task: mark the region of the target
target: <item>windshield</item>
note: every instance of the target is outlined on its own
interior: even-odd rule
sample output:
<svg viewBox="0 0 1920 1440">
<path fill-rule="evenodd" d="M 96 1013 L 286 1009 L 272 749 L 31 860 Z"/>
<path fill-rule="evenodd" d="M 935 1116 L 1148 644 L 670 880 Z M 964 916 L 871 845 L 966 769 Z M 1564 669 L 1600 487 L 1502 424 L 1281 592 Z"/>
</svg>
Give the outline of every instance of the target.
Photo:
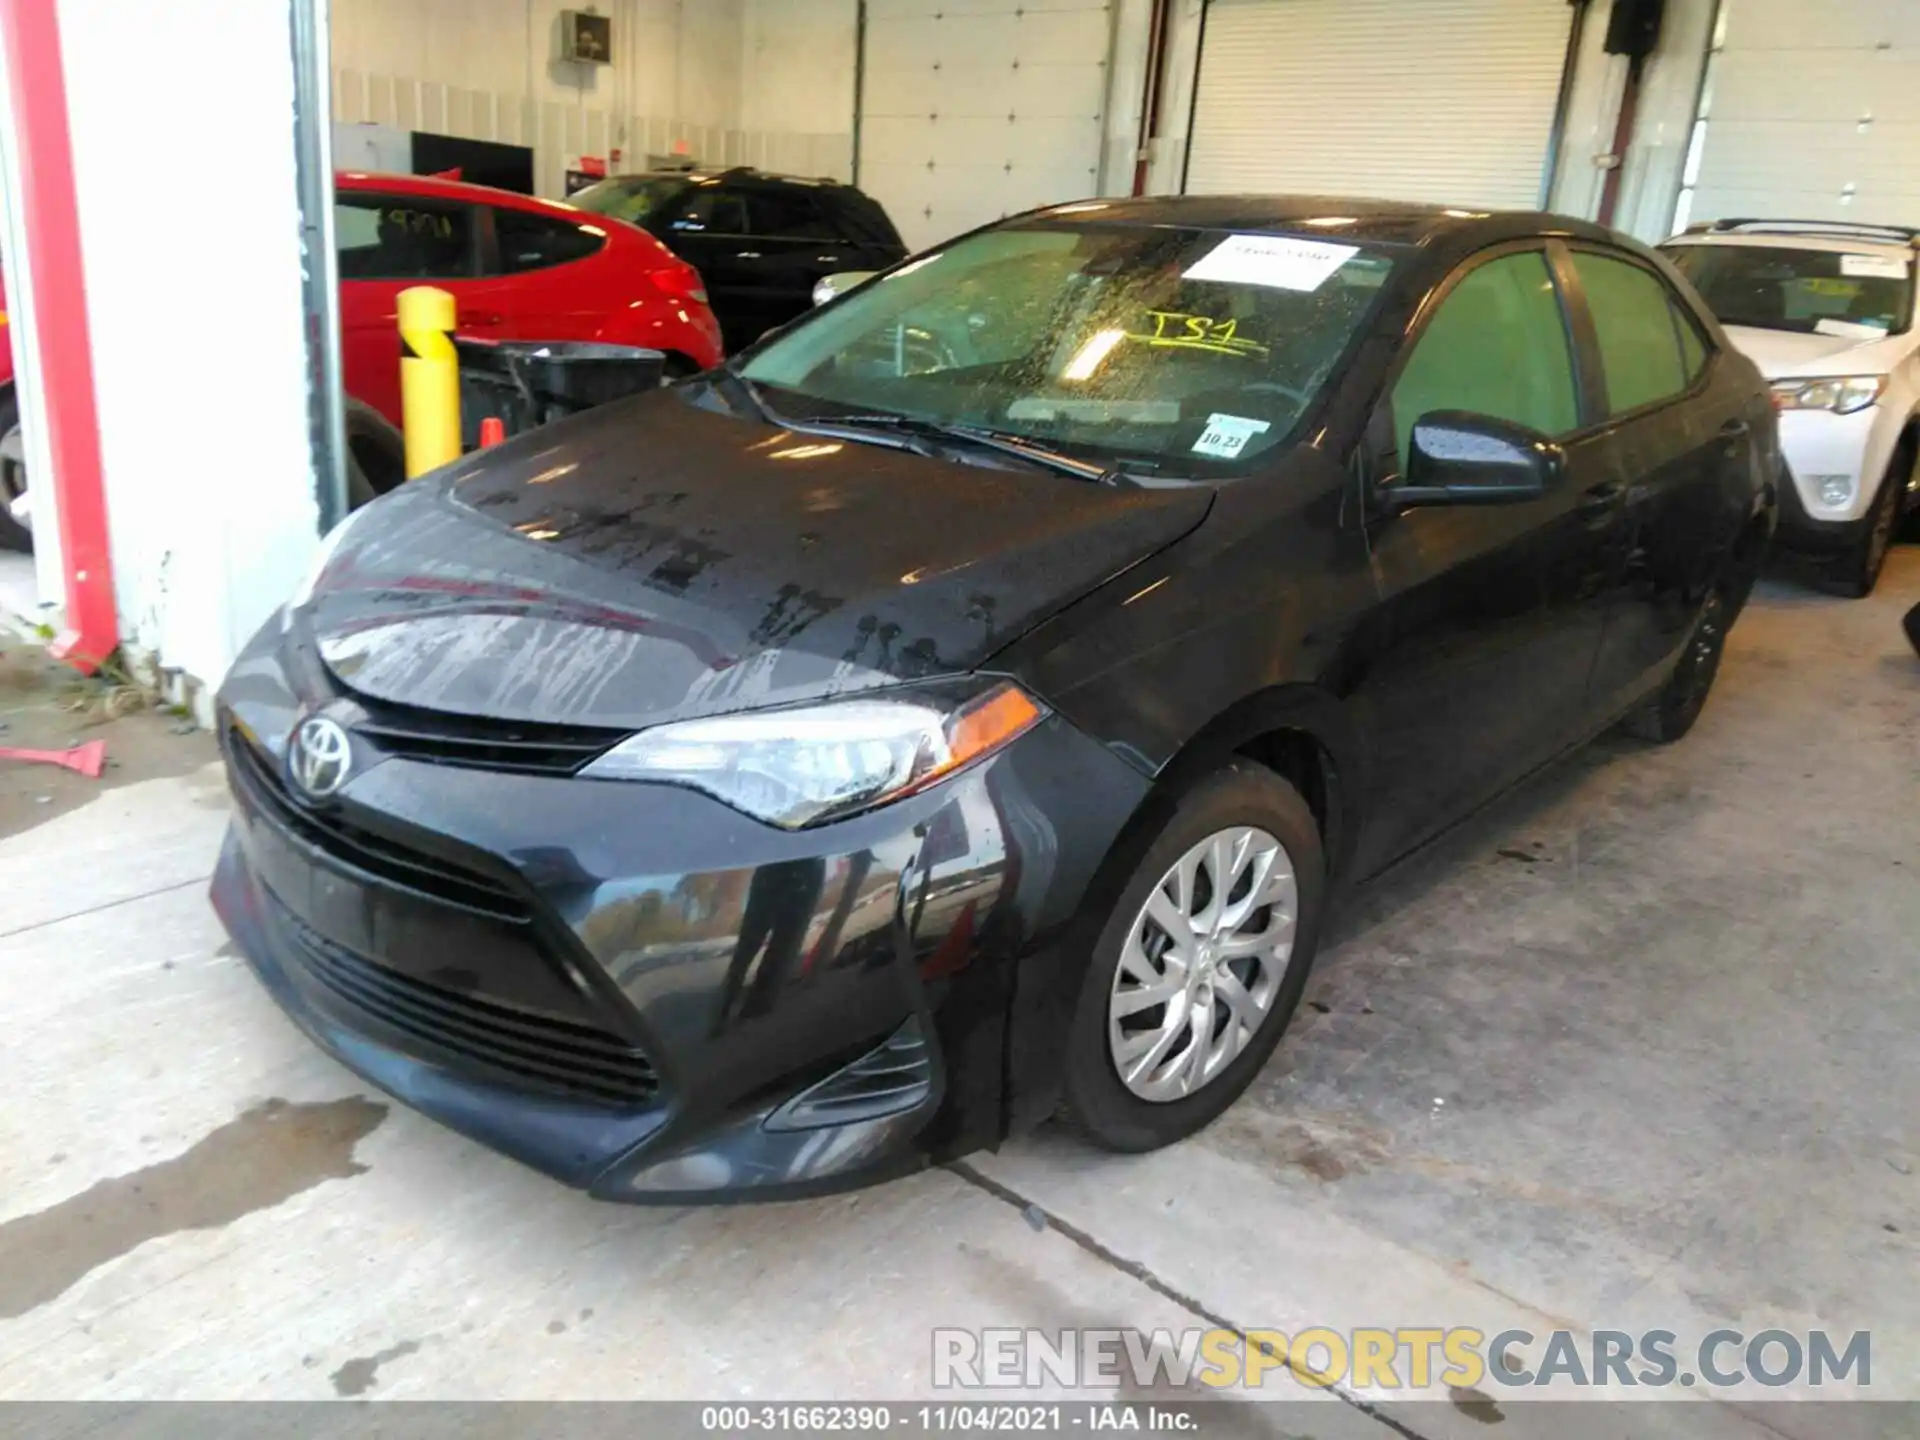
<svg viewBox="0 0 1920 1440">
<path fill-rule="evenodd" d="M 851 413 L 882 413 L 990 429 L 1124 466 L 1128 460 L 1196 472 L 1224 469 L 1284 442 L 1327 383 L 1375 302 L 1394 261 L 1383 252 L 1320 239 L 1155 227 L 1042 222 L 986 231 L 914 260 L 775 338 L 741 369 L 748 380 Z"/>
<path fill-rule="evenodd" d="M 679 176 L 637 176 L 606 178 L 568 197 L 567 203 L 580 208 L 638 225 L 687 187 L 689 181 Z"/>
<path fill-rule="evenodd" d="M 1914 294 L 1911 260 L 1893 255 L 1755 245 L 1687 244 L 1668 247 L 1666 252 L 1723 324 L 1868 340 L 1906 331 L 1912 319 Z"/>
</svg>

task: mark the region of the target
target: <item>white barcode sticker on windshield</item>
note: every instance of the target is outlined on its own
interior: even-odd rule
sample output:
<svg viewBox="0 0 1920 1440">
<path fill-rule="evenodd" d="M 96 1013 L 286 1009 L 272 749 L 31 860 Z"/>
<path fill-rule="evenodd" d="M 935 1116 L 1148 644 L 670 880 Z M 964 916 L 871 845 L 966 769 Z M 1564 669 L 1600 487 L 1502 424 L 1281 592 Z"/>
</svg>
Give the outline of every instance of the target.
<svg viewBox="0 0 1920 1440">
<path fill-rule="evenodd" d="M 1848 278 L 1873 278 L 1903 280 L 1908 276 L 1908 261 L 1892 257 L 1862 254 L 1843 254 L 1840 258 L 1841 275 Z"/>
<path fill-rule="evenodd" d="M 1183 279 L 1257 285 L 1306 292 L 1315 291 L 1358 251 L 1358 247 L 1280 236 L 1239 234 L 1228 237 L 1183 272 Z"/>
<path fill-rule="evenodd" d="M 1219 458 L 1233 458 L 1241 452 L 1248 440 L 1270 428 L 1268 422 L 1220 413 L 1212 413 L 1209 417 L 1206 429 L 1192 448 L 1193 453 Z"/>
</svg>

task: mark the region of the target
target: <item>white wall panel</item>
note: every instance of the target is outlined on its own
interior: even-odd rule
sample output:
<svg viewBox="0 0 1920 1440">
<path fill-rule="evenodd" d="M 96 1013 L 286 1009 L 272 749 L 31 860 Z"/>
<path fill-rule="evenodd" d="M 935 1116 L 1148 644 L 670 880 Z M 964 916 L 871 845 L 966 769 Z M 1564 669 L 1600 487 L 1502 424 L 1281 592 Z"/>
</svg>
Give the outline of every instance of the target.
<svg viewBox="0 0 1920 1440">
<path fill-rule="evenodd" d="M 745 152 L 745 162 L 770 171 L 852 179 L 854 94 L 857 57 L 857 0 L 745 0 L 738 122 Z"/>
<path fill-rule="evenodd" d="M 1187 184 L 1193 192 L 1272 191 L 1379 197 L 1487 207 L 1532 208 L 1537 205 L 1569 33 L 1571 6 L 1538 0 L 1247 0 L 1212 0 L 1202 46 Z"/>
<path fill-rule="evenodd" d="M 919 248 L 1004 215 L 1098 192 L 1113 19 L 1109 0 L 869 0 L 860 126 L 860 185 L 885 205 L 910 246 Z"/>
<path fill-rule="evenodd" d="M 64 320 L 89 326 L 103 471 L 122 635 L 129 647 L 211 686 L 220 682 L 237 650 L 297 584 L 317 543 L 318 516 L 309 433 L 307 349 L 293 137 L 294 77 L 286 0 L 171 0 L 165 5 L 129 5 L 120 0 L 59 0 L 73 171 L 86 280 L 86 314 Z M 222 160 L 246 177 L 248 203 L 216 211 L 163 166 L 126 166 L 129 116 L 142 116 L 175 135 L 218 136 Z M 164 347 L 155 345 L 155 279 L 205 302 L 167 307 Z M 201 419 L 212 444 L 171 442 Z M 234 306 L 245 304 L 245 337 L 234 331 Z"/>
<path fill-rule="evenodd" d="M 1684 218 L 1695 221 L 1734 215 L 1920 224 L 1920 4 L 1913 0 L 1828 0 L 1817 8 L 1781 0 L 1726 0 L 1723 42 L 1711 64 L 1699 166 Z"/>
<path fill-rule="evenodd" d="M 615 64 L 587 67 L 557 60 L 560 13 L 578 0 L 332 0 L 336 120 L 375 122 L 534 147 L 536 191 L 557 197 L 564 189 L 564 171 L 575 155 L 623 150 L 623 165 L 638 167 L 650 151 L 664 153 L 684 139 L 697 159 L 722 163 L 727 155 L 726 129 L 740 125 L 747 8 L 769 0 L 603 0 L 599 8 L 613 20 Z"/>
</svg>

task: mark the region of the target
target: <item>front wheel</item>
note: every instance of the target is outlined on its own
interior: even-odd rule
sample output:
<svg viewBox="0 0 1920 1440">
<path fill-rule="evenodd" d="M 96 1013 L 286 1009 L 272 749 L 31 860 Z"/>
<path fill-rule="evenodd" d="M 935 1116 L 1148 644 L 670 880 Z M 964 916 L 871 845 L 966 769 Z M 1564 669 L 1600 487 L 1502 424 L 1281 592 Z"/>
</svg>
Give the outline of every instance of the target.
<svg viewBox="0 0 1920 1440">
<path fill-rule="evenodd" d="M 1286 1030 L 1311 968 L 1324 892 L 1324 856 L 1318 828 L 1299 792 L 1283 778 L 1250 760 L 1237 760 L 1188 788 L 1139 862 L 1098 939 L 1069 1034 L 1065 1085 L 1068 1116 L 1096 1143 L 1125 1153 L 1155 1149 L 1191 1135 L 1210 1123 L 1247 1088 Z"/>
<path fill-rule="evenodd" d="M 9 387 L 0 397 L 0 549 L 28 552 L 33 548 L 30 526 L 14 517 L 13 502 L 25 498 L 27 491 L 27 475 L 18 421 L 18 399 L 15 391 Z"/>
<path fill-rule="evenodd" d="M 1899 446 L 1882 481 L 1859 538 L 1843 560 L 1839 580 L 1844 594 L 1854 598 L 1866 598 L 1875 589 L 1900 521 L 1911 473 L 1915 463 L 1913 443 L 1909 438 Z"/>
</svg>

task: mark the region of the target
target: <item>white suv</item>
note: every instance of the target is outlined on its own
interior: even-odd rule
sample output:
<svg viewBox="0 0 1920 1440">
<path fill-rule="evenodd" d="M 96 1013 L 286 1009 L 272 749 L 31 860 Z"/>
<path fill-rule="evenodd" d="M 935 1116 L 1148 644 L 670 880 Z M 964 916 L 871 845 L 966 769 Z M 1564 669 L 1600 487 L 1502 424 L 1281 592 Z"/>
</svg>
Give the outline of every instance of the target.
<svg viewBox="0 0 1920 1440">
<path fill-rule="evenodd" d="M 1871 593 L 1905 509 L 1920 507 L 1920 333 L 1915 264 L 1920 255 L 1920 230 L 1837 223 L 1739 219 L 1694 226 L 1661 247 L 1718 316 L 1733 344 L 1755 362 L 1771 383 L 1788 477 L 1781 486 L 1778 543 L 1830 559 L 1850 594 Z"/>
</svg>

